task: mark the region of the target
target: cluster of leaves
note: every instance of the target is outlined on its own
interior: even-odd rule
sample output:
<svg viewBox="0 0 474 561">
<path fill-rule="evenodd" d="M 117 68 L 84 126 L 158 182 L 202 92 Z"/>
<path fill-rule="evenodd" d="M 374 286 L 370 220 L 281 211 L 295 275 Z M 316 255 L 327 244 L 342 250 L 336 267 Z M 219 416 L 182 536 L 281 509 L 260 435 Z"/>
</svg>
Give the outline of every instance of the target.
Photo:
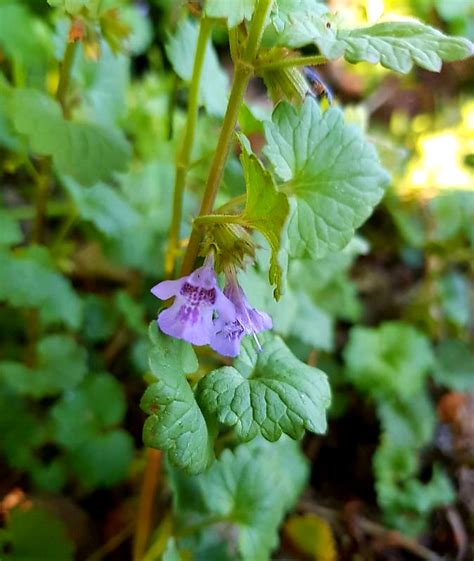
<svg viewBox="0 0 474 561">
<path fill-rule="evenodd" d="M 436 507 L 449 503 L 454 499 L 454 491 L 449 480 L 441 470 L 435 466 L 432 478 L 426 485 L 415 479 L 419 469 L 418 452 L 432 441 L 435 425 L 435 411 L 427 390 L 426 383 L 428 374 L 433 367 L 435 359 L 428 339 L 413 327 L 403 322 L 387 322 L 376 328 L 354 327 L 351 331 L 349 341 L 344 351 L 348 378 L 360 392 L 375 401 L 382 429 L 381 444 L 374 457 L 374 466 L 379 501 L 391 525 L 417 535 L 423 530 L 427 515 Z"/>
<path fill-rule="evenodd" d="M 186 127 L 183 104 L 196 56 L 199 25 L 186 14 L 164 38 L 136 3 L 123 0 L 49 0 L 43 3 L 0 0 L 0 153 L 5 185 L 0 212 L 0 327 L 5 334 L 0 365 L 0 452 L 9 467 L 27 475 L 31 488 L 59 492 L 74 483 L 82 493 L 116 485 L 129 475 L 134 454 L 134 426 L 125 431 L 126 390 L 143 371 L 149 384 L 140 404 L 148 416 L 143 433 L 145 444 L 165 451 L 174 512 L 164 561 L 183 558 L 266 561 L 278 542 L 278 527 L 306 484 L 308 467 L 297 442 L 305 432 L 324 433 L 330 392 L 326 374 L 306 362 L 310 351 L 335 352 L 337 321 L 356 323 L 364 310 L 348 271 L 357 257 L 368 252 L 368 244 L 354 234 L 381 200 L 390 180 L 371 142 L 339 107 L 324 109 L 312 96 L 294 100 L 298 70 L 275 67 L 295 49 L 307 48 L 331 60 L 377 63 L 404 74 L 415 65 L 439 71 L 442 61 L 458 60 L 472 54 L 472 44 L 416 22 L 385 23 L 349 30 L 318 0 L 275 0 L 254 67 L 283 99 L 268 117 L 244 102 L 239 112 L 239 134 L 226 164 L 218 203 L 245 194 L 245 205 L 228 219 L 253 233 L 257 264 L 239 277 L 253 305 L 272 314 L 274 331 L 261 337 L 262 351 L 258 354 L 251 339 L 244 340 L 239 358 L 225 366 L 186 343 L 162 335 L 153 322 L 147 338 L 146 322 L 156 311 L 146 292 L 164 274 L 163 259 L 172 212 L 173 161 Z M 435 419 L 426 384 L 429 373 L 438 384 L 465 390 L 469 383 L 469 352 L 465 343 L 447 338 L 434 350 L 424 335 L 405 323 L 391 322 L 377 328 L 353 327 L 345 352 L 344 380 L 375 402 L 384 435 L 374 463 L 379 501 L 392 525 L 415 519 L 419 530 L 432 508 L 452 499 L 452 490 L 444 472 L 436 466 L 427 485 L 418 481 L 418 452 L 431 441 Z M 181 234 L 190 234 L 190 216 L 196 214 L 227 101 L 229 84 L 211 41 L 207 44 L 198 94 L 201 109 L 187 177 Z M 450 252 L 468 233 L 473 199 L 458 193 L 430 202 L 436 234 L 425 232 L 396 194 L 385 204 L 407 244 L 418 249 Z M 37 556 L 57 561 L 70 561 L 73 548 L 62 525 L 48 510 L 13 510 L 0 537 L 0 554 L 8 560 Z M 449 334 L 464 336 L 469 321 L 462 313 L 466 291 L 465 276 L 454 263 L 436 280 Z M 222 22 L 235 34 L 238 54 L 259 2 L 206 0 L 202 15 Z M 66 95 L 60 89 L 71 51 L 74 55 Z M 133 77 L 133 57 L 147 60 L 145 74 Z M 254 133 L 264 135 L 265 146 L 260 156 L 250 142 Z M 153 33 L 164 46 L 162 54 L 152 44 Z M 176 76 L 171 75 L 162 60 L 166 54 Z M 450 372 L 454 360 L 459 366 L 455 376 Z"/>
</svg>

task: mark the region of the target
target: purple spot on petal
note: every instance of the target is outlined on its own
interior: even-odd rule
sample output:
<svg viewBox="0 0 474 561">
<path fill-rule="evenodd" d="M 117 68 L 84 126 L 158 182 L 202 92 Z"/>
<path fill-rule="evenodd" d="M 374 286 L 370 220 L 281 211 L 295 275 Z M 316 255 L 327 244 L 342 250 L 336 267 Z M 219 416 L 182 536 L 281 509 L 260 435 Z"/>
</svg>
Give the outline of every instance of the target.
<svg viewBox="0 0 474 561">
<path fill-rule="evenodd" d="M 193 285 L 187 282 L 185 282 L 180 291 L 180 293 L 192 306 L 196 306 L 202 304 L 214 305 L 216 300 L 216 292 L 215 288 L 208 289 Z"/>
<path fill-rule="evenodd" d="M 188 305 L 182 305 L 179 310 L 178 315 L 177 313 L 176 319 L 185 322 L 189 322 L 193 324 L 197 323 L 199 319 L 199 308 L 195 305 L 186 306 Z"/>
</svg>

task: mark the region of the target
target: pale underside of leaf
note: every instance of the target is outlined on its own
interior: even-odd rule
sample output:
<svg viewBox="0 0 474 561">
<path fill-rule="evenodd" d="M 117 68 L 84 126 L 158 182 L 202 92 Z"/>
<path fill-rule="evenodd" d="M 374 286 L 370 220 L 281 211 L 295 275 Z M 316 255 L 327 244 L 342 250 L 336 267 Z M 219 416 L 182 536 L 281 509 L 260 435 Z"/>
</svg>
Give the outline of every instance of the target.
<svg viewBox="0 0 474 561">
<path fill-rule="evenodd" d="M 219 18 L 226 18 L 228 27 L 230 28 L 234 27 L 243 21 L 244 19 L 249 20 L 252 16 L 256 4 L 256 0 L 206 0 L 206 14 L 208 17 Z"/>
<path fill-rule="evenodd" d="M 414 64 L 431 71 L 440 71 L 443 60 L 448 62 L 465 59 L 474 54 L 474 46 L 468 39 L 457 37 L 450 37 L 433 28 L 415 20 L 378 23 L 374 25 L 350 30 L 339 28 L 336 19 L 329 14 L 307 9 L 302 5 L 298 10 L 273 19 L 275 43 L 289 47 L 298 48 L 306 45 L 315 44 L 324 56 L 331 60 L 343 57 L 349 62 L 354 63 L 365 61 L 373 64 L 380 63 L 385 67 L 403 73 L 409 72 Z"/>
</svg>

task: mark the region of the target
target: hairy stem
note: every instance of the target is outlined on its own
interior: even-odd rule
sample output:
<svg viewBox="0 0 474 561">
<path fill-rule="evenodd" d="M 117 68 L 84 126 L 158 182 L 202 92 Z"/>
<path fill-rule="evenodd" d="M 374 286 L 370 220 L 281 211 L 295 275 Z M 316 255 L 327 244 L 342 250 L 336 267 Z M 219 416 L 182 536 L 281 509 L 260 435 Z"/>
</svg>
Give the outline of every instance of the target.
<svg viewBox="0 0 474 561">
<path fill-rule="evenodd" d="M 199 213 L 200 216 L 211 214 L 222 177 L 226 161 L 231 147 L 233 135 L 239 112 L 248 83 L 253 74 L 253 64 L 258 53 L 265 26 L 266 19 L 274 0 L 260 0 L 256 8 L 250 27 L 247 43 L 242 60 L 234 61 L 236 65 L 228 104 L 213 160 L 211 164 Z M 199 228 L 193 228 L 181 270 L 182 275 L 189 274 L 193 268 L 195 260 L 198 254 L 202 237 L 202 233 Z"/>
<path fill-rule="evenodd" d="M 329 61 L 324 56 L 318 55 L 313 55 L 311 56 L 307 56 L 289 57 L 278 60 L 270 61 L 266 62 L 266 60 L 258 61 L 255 66 L 257 72 L 263 70 L 279 69 L 291 67 L 304 66 L 315 66 L 327 63 Z"/>
<path fill-rule="evenodd" d="M 214 214 L 210 215 L 199 215 L 194 221 L 194 225 L 199 226 L 205 224 L 219 224 L 242 223 L 243 221 L 241 217 L 236 215 L 224 214 Z"/>
<path fill-rule="evenodd" d="M 190 163 L 192 149 L 194 142 L 199 106 L 199 89 L 206 50 L 212 29 L 211 20 L 207 18 L 202 18 L 200 25 L 193 70 L 189 92 L 187 118 L 182 145 L 177 155 L 172 218 L 169 236 L 169 242 L 165 260 L 165 270 L 167 277 L 173 274 L 180 235 L 180 227 L 182 214 L 183 198 L 186 178 Z"/>
</svg>

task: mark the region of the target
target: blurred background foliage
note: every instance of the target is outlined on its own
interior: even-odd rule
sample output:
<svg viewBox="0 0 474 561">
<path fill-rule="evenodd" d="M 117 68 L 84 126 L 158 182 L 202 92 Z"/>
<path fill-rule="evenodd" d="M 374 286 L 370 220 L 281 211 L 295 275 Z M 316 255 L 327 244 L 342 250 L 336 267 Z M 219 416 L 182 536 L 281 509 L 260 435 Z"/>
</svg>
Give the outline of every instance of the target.
<svg viewBox="0 0 474 561">
<path fill-rule="evenodd" d="M 0 0 L 0 301 L 0 517 L 0 558 L 10 560 L 127 560 L 145 454 L 141 440 L 143 417 L 138 406 L 147 370 L 147 325 L 157 311 L 148 289 L 163 276 L 163 260 L 170 221 L 175 151 L 183 128 L 196 27 L 192 20 L 181 23 L 188 7 L 172 0 L 104 0 L 81 33 L 68 94 L 73 122 L 67 124 L 68 142 L 64 141 L 64 120 L 45 94 L 55 95 L 70 23 L 63 10 L 81 9 L 81 0 L 41 2 L 34 0 Z M 239 449 L 235 466 L 226 455 L 208 475 L 188 479 L 169 468 L 160 486 L 157 528 L 147 560 L 160 559 L 173 523 L 188 528 L 179 544 L 197 559 L 222 561 L 235 558 L 235 533 L 219 525 L 229 504 L 242 506 L 241 539 L 262 541 L 271 548 L 278 543 L 273 528 L 293 508 L 281 531 L 282 545 L 274 559 L 425 559 L 430 551 L 407 538 L 421 536 L 425 545 L 453 559 L 471 559 L 474 549 L 467 536 L 474 534 L 474 400 L 472 287 L 474 230 L 474 69 L 472 60 L 445 66 L 440 76 L 419 69 L 403 77 L 376 66 L 336 61 L 321 70 L 349 120 L 362 128 L 376 145 L 393 182 L 381 206 L 345 250 L 316 262 L 293 261 L 287 291 L 279 303 L 272 301 L 261 259 L 241 280 L 254 305 L 272 314 L 274 325 L 300 359 L 328 371 L 334 396 L 327 436 L 308 436 L 303 443 L 304 457 L 288 440 L 267 452 L 263 442 Z M 187 236 L 214 148 L 226 100 L 230 62 L 224 29 L 214 30 L 215 51 L 204 71 L 202 105 L 185 199 L 183 230 Z M 469 0 L 332 0 L 328 4 L 352 25 L 405 16 L 420 18 L 446 31 L 474 39 L 474 4 Z M 262 121 L 272 111 L 261 83 L 254 82 L 238 122 L 257 150 L 263 144 Z M 230 156 L 218 204 L 245 190 L 237 150 Z M 224 485 L 244 472 L 248 480 L 248 492 Z M 168 541 L 164 560 L 180 559 L 173 541 Z M 199 516 L 205 510 L 215 521 L 203 530 Z M 103 140 L 90 154 L 87 134 Z M 200 364 L 216 364 L 216 355 L 202 355 Z M 275 521 L 258 515 L 274 509 Z M 384 528 L 398 529 L 402 534 L 388 534 Z"/>
</svg>

